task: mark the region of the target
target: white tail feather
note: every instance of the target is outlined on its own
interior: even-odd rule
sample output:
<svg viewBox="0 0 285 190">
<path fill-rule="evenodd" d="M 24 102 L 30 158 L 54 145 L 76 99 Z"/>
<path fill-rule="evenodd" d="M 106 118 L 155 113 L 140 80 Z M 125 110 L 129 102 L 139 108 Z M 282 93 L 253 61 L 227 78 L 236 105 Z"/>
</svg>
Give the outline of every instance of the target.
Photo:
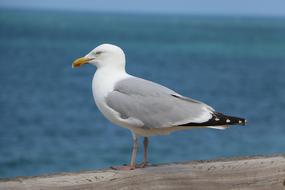
<svg viewBox="0 0 285 190">
<path fill-rule="evenodd" d="M 209 126 L 206 128 L 211 128 L 216 129 L 223 130 L 229 127 L 228 125 L 223 125 L 225 126 Z"/>
</svg>

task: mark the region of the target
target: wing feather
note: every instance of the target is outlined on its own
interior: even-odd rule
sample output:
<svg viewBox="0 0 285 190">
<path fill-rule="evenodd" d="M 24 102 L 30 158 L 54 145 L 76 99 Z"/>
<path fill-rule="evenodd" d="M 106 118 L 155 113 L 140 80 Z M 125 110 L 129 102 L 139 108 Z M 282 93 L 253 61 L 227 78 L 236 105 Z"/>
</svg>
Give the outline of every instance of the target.
<svg viewBox="0 0 285 190">
<path fill-rule="evenodd" d="M 121 118 L 135 118 L 143 122 L 145 128 L 158 128 L 171 127 L 181 125 L 188 123 L 204 123 L 212 118 L 213 108 L 201 102 L 182 96 L 171 90 L 163 86 L 156 83 L 135 77 L 131 77 L 120 81 L 115 85 L 114 89 L 106 98 L 107 105 L 120 114 Z"/>
</svg>

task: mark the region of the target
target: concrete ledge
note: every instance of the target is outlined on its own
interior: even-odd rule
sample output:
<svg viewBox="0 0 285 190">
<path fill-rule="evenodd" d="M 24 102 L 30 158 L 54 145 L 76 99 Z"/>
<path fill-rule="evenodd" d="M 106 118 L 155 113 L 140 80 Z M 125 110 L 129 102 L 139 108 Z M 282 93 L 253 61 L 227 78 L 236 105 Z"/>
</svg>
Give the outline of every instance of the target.
<svg viewBox="0 0 285 190">
<path fill-rule="evenodd" d="M 29 177 L 20 177 L 0 180 L 0 190 L 56 190 L 58 189 L 67 190 L 81 189 L 88 190 L 97 190 L 112 189 L 121 190 L 134 189 L 138 190 L 143 189 L 180 189 L 210 190 L 214 189 L 223 190 L 237 189 L 240 190 L 244 189 L 248 190 L 255 189 L 285 190 L 285 155 L 277 155 L 266 157 L 248 157 L 228 159 L 224 159 L 209 161 L 195 161 L 184 163 L 162 164 L 164 165 L 151 166 L 144 169 L 139 169 L 131 171 L 117 171 L 109 169 L 75 173 L 66 173 L 43 176 Z"/>
</svg>

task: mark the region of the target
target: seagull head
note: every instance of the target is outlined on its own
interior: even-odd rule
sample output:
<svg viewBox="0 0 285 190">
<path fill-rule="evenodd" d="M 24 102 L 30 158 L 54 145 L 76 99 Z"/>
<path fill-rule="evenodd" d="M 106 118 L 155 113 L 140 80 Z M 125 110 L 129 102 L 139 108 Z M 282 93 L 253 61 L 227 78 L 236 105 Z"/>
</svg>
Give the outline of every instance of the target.
<svg viewBox="0 0 285 190">
<path fill-rule="evenodd" d="M 83 57 L 77 59 L 72 63 L 72 67 L 74 68 L 79 67 L 84 64 L 88 64 L 88 63 L 95 66 L 99 69 L 99 68 L 108 67 L 112 67 L 125 68 L 125 55 L 123 51 L 120 47 L 110 44 L 102 44 L 93 49 L 93 50 Z"/>
</svg>

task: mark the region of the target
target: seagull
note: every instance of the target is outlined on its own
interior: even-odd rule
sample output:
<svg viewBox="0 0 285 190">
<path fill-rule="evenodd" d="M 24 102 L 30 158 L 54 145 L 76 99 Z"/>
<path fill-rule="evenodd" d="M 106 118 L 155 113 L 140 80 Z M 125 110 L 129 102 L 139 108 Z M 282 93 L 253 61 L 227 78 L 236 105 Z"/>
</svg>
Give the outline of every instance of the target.
<svg viewBox="0 0 285 190">
<path fill-rule="evenodd" d="M 120 47 L 110 44 L 102 44 L 95 48 L 89 53 L 83 57 L 76 59 L 72 64 L 73 69 L 86 64 L 90 64 L 97 67 L 92 83 L 92 90 L 96 105 L 105 117 L 114 124 L 130 130 L 133 138 L 133 144 L 131 156 L 131 160 L 129 165 L 112 167 L 113 169 L 122 170 L 132 170 L 136 168 L 142 168 L 148 166 L 148 155 L 147 151 L 149 142 L 148 137 L 158 135 L 165 135 L 176 131 L 197 128 L 204 128 L 225 129 L 232 125 L 246 125 L 246 120 L 242 118 L 229 116 L 216 111 L 211 107 L 204 103 L 182 95 L 166 87 L 148 80 L 136 77 L 127 73 L 125 69 L 126 61 L 125 55 L 123 51 Z M 139 137 L 144 137 L 144 158 L 141 164 L 136 165 L 136 156 L 139 144 Z"/>
</svg>

